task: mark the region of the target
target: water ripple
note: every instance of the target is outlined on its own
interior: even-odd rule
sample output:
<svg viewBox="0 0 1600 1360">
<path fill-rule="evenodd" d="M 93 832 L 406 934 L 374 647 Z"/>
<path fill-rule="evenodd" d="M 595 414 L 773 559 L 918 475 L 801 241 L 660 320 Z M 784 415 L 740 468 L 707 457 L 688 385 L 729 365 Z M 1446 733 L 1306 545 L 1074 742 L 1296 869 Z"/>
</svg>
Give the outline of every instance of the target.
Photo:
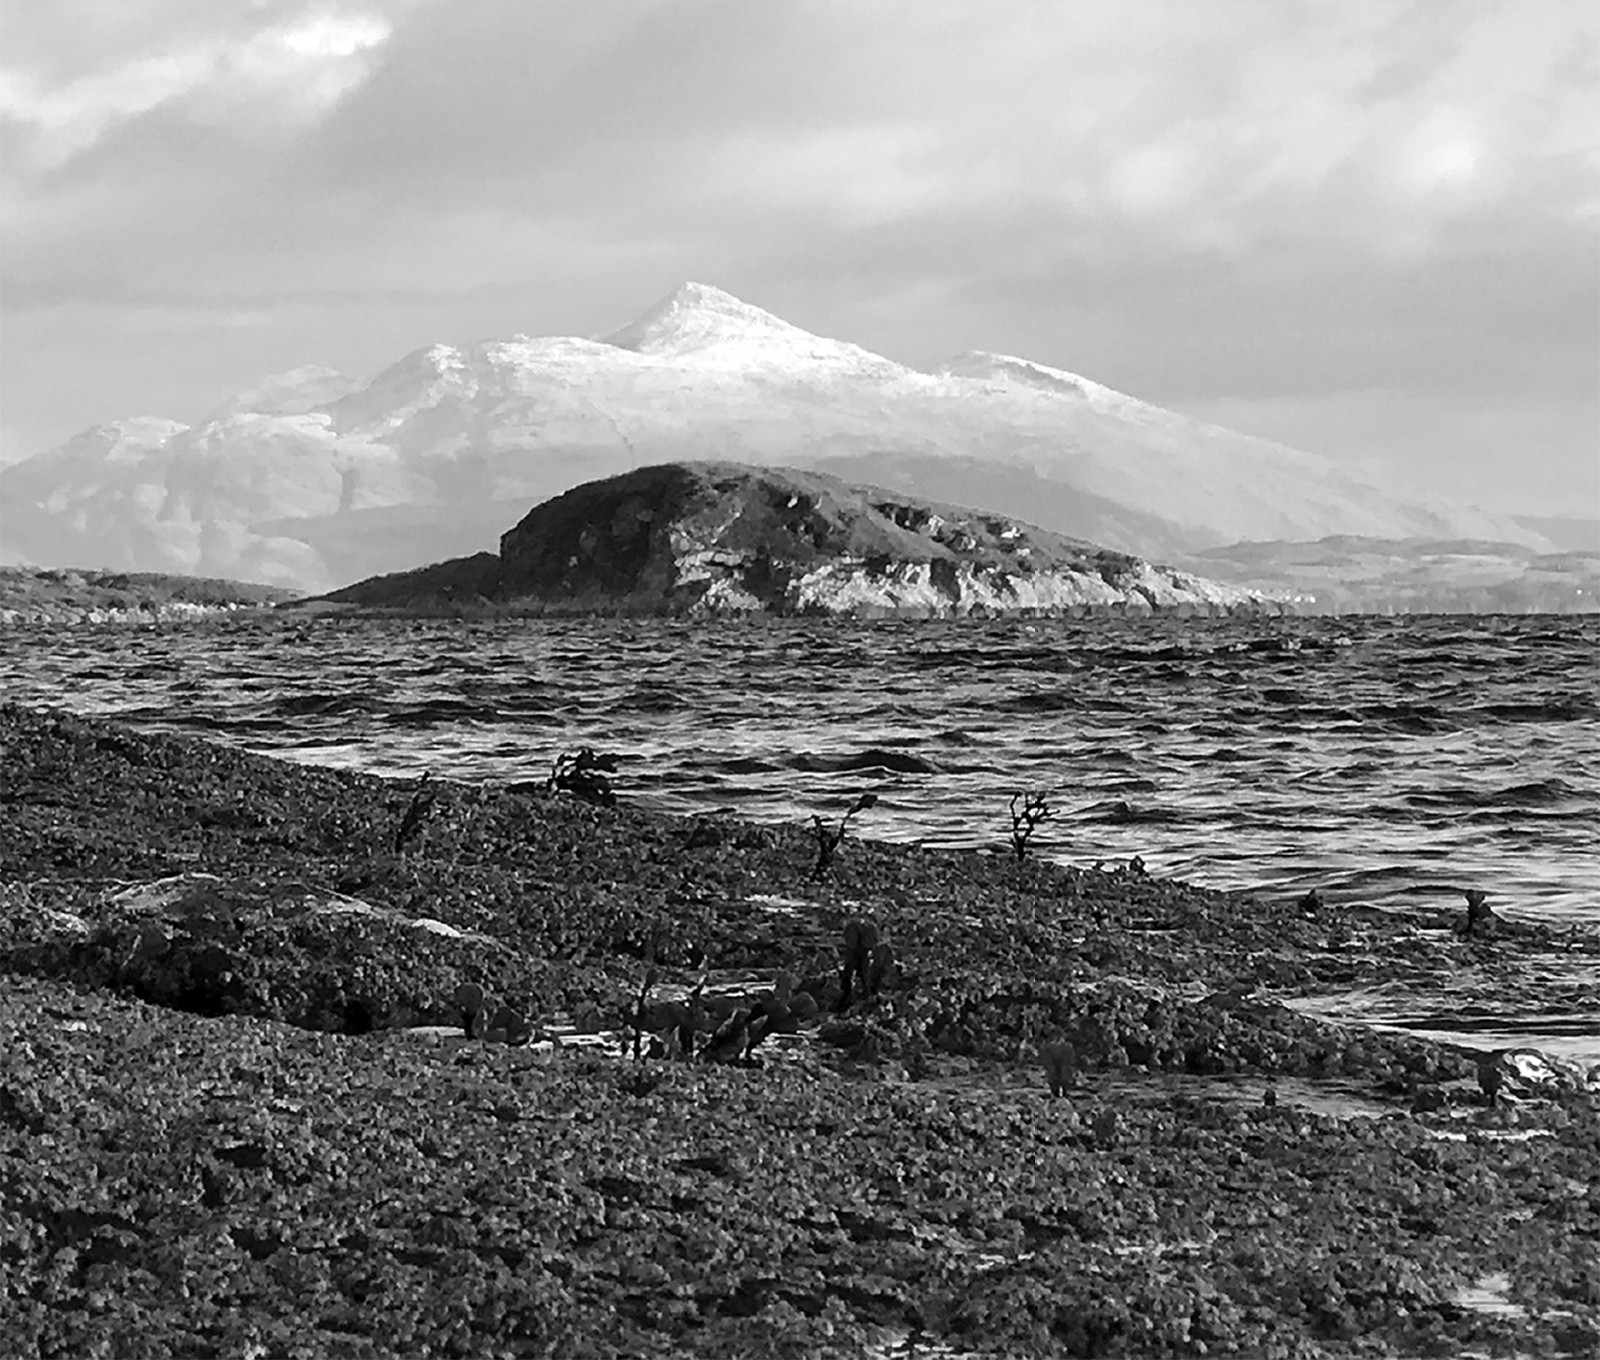
<svg viewBox="0 0 1600 1360">
<path fill-rule="evenodd" d="M 1076 864 L 1141 855 L 1154 872 L 1177 873 L 1224 888 L 1300 893 L 1314 883 L 1331 899 L 1387 902 L 1479 884 L 1519 916 L 1600 922 L 1600 619 L 1552 617 L 920 624 L 439 621 L 251 620 L 162 629 L 16 630 L 0 635 L 0 678 L 7 698 L 120 716 L 146 728 L 195 733 L 312 763 L 471 780 L 543 778 L 557 754 L 584 743 L 627 756 L 620 778 L 629 797 L 679 813 L 732 804 L 757 819 L 802 820 L 872 789 L 881 801 L 857 823 L 863 834 L 965 848 L 1003 845 L 1013 791 L 1046 791 L 1061 813 L 1035 840 L 1040 852 Z"/>
</svg>

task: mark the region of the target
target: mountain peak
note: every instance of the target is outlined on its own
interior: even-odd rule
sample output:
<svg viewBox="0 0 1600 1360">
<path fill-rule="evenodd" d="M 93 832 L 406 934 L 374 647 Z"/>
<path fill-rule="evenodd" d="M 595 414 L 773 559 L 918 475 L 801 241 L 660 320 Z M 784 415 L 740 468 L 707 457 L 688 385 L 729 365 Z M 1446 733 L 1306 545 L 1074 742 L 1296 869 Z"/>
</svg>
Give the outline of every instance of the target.
<svg viewBox="0 0 1600 1360">
<path fill-rule="evenodd" d="M 889 380 L 907 372 L 900 365 L 855 345 L 815 335 L 713 286 L 687 281 L 629 325 L 603 339 L 606 344 L 653 359 L 707 369 L 786 374 L 803 379 L 813 378 L 819 370 Z"/>
<path fill-rule="evenodd" d="M 732 341 L 747 341 L 793 333 L 806 334 L 772 314 L 746 303 L 721 289 L 691 281 L 684 283 L 634 321 L 605 338 L 605 344 L 647 355 L 682 356 Z"/>
</svg>

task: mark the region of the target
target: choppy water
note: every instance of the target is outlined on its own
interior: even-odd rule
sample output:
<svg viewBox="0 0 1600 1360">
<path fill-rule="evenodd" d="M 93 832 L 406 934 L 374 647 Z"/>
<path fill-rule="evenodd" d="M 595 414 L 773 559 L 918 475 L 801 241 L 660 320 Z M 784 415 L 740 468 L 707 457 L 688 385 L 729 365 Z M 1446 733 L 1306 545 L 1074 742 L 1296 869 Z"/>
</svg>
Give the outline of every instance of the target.
<svg viewBox="0 0 1600 1360">
<path fill-rule="evenodd" d="M 965 848 L 1004 843 L 1012 791 L 1044 789 L 1061 813 L 1038 837 L 1041 853 L 1080 865 L 1141 855 L 1152 871 L 1221 887 L 1298 894 L 1315 885 L 1330 902 L 1445 903 L 1461 886 L 1483 887 L 1503 915 L 1600 924 L 1600 619 L 1535 616 L 919 624 L 355 621 L 321 617 L 151 629 L 22 630 L 0 634 L 0 685 L 7 697 L 117 716 L 148 728 L 203 734 L 306 762 L 460 778 L 543 778 L 557 754 L 584 744 L 620 754 L 623 795 L 676 812 L 729 806 L 757 819 L 806 819 L 872 789 L 879 804 L 853 824 L 862 834 Z"/>
</svg>

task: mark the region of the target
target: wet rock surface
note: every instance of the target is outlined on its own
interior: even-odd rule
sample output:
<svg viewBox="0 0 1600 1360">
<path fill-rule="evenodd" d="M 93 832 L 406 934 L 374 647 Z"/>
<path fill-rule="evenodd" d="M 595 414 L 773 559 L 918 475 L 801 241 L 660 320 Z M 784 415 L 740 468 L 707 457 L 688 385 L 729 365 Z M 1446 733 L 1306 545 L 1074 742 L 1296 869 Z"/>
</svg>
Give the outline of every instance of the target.
<svg viewBox="0 0 1600 1360">
<path fill-rule="evenodd" d="M 1123 865 L 1075 871 L 1008 857 L 925 852 L 845 838 L 820 876 L 811 828 L 667 819 L 546 787 L 431 784 L 424 817 L 415 784 L 295 767 L 201 743 L 9 706 L 0 720 L 0 1350 L 51 1356 L 595 1355 L 1331 1355 L 1594 1354 L 1600 1342 L 1600 1127 L 1592 1074 L 1521 1049 L 1485 1056 L 1413 1035 L 1332 1026 L 1286 1002 L 1401 975 L 1514 981 L 1552 952 L 1593 962 L 1600 944 L 1500 919 L 1485 937 L 1441 919 L 1213 894 Z"/>
</svg>

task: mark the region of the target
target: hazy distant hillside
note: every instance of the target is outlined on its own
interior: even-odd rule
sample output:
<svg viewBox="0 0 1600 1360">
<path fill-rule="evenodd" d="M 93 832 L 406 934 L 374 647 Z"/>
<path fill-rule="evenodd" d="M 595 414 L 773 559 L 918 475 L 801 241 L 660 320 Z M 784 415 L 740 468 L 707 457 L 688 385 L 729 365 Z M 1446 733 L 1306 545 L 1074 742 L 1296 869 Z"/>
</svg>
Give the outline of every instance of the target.
<svg viewBox="0 0 1600 1360">
<path fill-rule="evenodd" d="M 152 620 L 191 617 L 208 613 L 270 606 L 295 598 L 297 592 L 245 582 L 156 574 L 0 566 L 0 623 L 120 620 Z"/>
<path fill-rule="evenodd" d="M 1513 517 L 1518 524 L 1531 533 L 1542 536 L 1559 552 L 1600 552 L 1600 518 L 1550 517 L 1517 515 Z"/>
<path fill-rule="evenodd" d="M 1587 613 L 1600 611 L 1600 549 L 1539 553 L 1517 544 L 1468 540 L 1411 539 L 1397 540 L 1336 536 L 1309 543 L 1245 543 L 1209 550 L 1184 559 L 1184 565 L 1218 579 L 1263 592 L 1290 594 L 1301 600 L 1301 612 Z"/>
<path fill-rule="evenodd" d="M 1418 504 L 1348 476 L 1328 460 L 1164 411 L 1078 376 L 1009 356 L 972 352 L 925 373 L 849 344 L 812 335 L 714 289 L 690 283 L 608 339 L 526 338 L 421 348 L 363 384 L 317 366 L 267 378 L 196 426 L 139 417 L 88 430 L 65 445 L 0 471 L 0 551 L 13 560 L 233 576 L 319 590 L 382 572 L 488 548 L 532 506 L 581 483 L 647 464 L 707 458 L 811 468 L 921 496 L 1020 516 L 1045 528 L 1156 560 L 1245 540 L 1305 540 L 1331 535 L 1498 539 L 1548 551 L 1553 545 L 1520 523 L 1442 502 Z"/>
</svg>

